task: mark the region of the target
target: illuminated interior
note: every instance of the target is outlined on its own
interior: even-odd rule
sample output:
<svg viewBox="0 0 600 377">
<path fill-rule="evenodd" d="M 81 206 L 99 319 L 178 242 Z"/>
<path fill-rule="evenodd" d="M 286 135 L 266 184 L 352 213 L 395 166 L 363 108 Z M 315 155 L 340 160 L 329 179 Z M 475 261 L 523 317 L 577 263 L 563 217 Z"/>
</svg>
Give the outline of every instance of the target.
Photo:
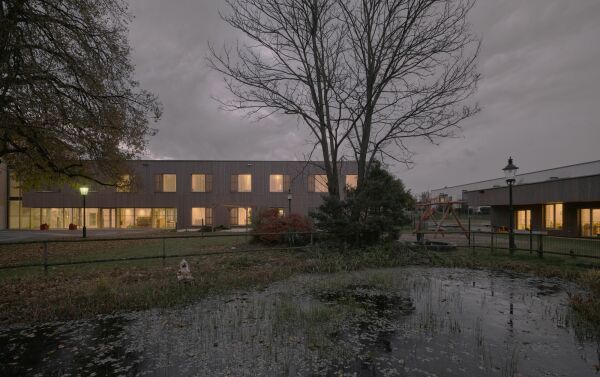
<svg viewBox="0 0 600 377">
<path fill-rule="evenodd" d="M 283 192 L 284 190 L 284 175 L 280 174 L 271 174 L 270 177 L 270 183 L 269 181 L 270 188 L 270 192 Z"/>
<path fill-rule="evenodd" d="M 174 229 L 177 221 L 177 213 L 176 208 L 86 208 L 86 227 L 91 229 L 122 228 L 145 228 Z M 9 229 L 39 229 L 42 224 L 47 224 L 49 229 L 68 229 L 71 224 L 79 227 L 83 226 L 83 208 L 35 208 L 23 207 L 21 200 L 10 200 L 9 209 Z"/>
<path fill-rule="evenodd" d="M 327 175 L 314 175 L 314 192 L 318 192 L 323 193 L 328 192 L 327 182 L 328 183 Z"/>
<path fill-rule="evenodd" d="M 252 190 L 252 175 L 250 174 L 241 174 L 239 175 L 238 176 L 238 192 L 251 192 Z"/>
<path fill-rule="evenodd" d="M 531 210 L 519 210 L 517 211 L 516 212 L 516 229 L 519 230 L 530 230 L 531 228 Z"/>
<path fill-rule="evenodd" d="M 229 209 L 230 221 L 230 225 L 235 226 L 241 226 L 250 225 L 252 222 L 252 207 L 235 207 Z"/>
<path fill-rule="evenodd" d="M 207 192 L 206 181 L 206 175 L 204 174 L 192 174 L 192 192 Z"/>
<path fill-rule="evenodd" d="M 563 228 L 563 203 L 556 203 L 554 204 L 548 204 L 544 206 L 545 228 L 547 229 L 555 229 L 559 230 Z"/>
<path fill-rule="evenodd" d="M 346 175 L 345 183 L 346 187 L 348 187 L 351 189 L 356 189 L 357 185 L 357 181 L 358 177 L 357 175 Z"/>
<path fill-rule="evenodd" d="M 195 226 L 212 225 L 213 222 L 212 209 L 213 208 L 195 207 L 192 210 L 192 225 Z"/>
<path fill-rule="evenodd" d="M 580 228 L 581 236 L 586 237 L 596 237 L 600 236 L 600 208 L 588 208 L 579 210 Z"/>
</svg>

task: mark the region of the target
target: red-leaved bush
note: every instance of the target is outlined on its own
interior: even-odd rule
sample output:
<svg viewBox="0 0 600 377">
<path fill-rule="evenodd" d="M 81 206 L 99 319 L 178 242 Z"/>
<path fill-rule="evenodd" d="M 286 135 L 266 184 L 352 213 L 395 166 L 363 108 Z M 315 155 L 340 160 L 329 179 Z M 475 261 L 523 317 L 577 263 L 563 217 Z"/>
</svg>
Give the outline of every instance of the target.
<svg viewBox="0 0 600 377">
<path fill-rule="evenodd" d="M 277 209 L 268 209 L 261 212 L 255 222 L 253 231 L 255 241 L 267 244 L 287 243 L 293 245 L 297 245 L 306 244 L 308 239 L 310 238 L 310 234 L 305 234 L 312 232 L 313 228 L 312 222 L 307 218 L 297 214 L 293 214 L 286 216 L 282 216 Z"/>
</svg>

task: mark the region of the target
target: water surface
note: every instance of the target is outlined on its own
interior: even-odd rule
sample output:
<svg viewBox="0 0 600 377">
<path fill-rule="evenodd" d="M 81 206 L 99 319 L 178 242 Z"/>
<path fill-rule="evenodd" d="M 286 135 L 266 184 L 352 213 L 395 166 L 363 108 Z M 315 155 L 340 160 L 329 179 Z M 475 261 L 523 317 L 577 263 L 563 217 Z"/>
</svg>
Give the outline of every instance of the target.
<svg viewBox="0 0 600 377">
<path fill-rule="evenodd" d="M 152 310 L 87 319 L 0 330 L 0 375 L 5 376 L 75 376 L 313 376 L 317 375 L 382 376 L 599 376 L 599 344 L 593 332 L 570 311 L 568 304 L 568 294 L 577 290 L 575 286 L 558 280 L 533 278 L 529 276 L 483 271 L 413 267 L 320 275 L 303 275 L 271 285 L 266 290 L 243 292 L 204 299 L 193 305 L 165 310 Z"/>
</svg>

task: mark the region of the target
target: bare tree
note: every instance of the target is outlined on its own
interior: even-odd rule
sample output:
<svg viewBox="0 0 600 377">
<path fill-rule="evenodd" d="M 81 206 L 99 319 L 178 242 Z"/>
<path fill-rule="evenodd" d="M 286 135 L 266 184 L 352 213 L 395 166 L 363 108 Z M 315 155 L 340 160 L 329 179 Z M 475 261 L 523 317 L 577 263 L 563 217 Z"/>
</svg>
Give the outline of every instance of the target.
<svg viewBox="0 0 600 377">
<path fill-rule="evenodd" d="M 338 165 L 346 150 L 351 151 L 359 165 L 359 190 L 375 159 L 391 158 L 398 161 L 408 161 L 406 139 L 420 137 L 433 141 L 438 138 L 449 136 L 462 120 L 477 112 L 477 106 L 464 106 L 463 102 L 475 91 L 478 76 L 475 63 L 480 42 L 470 34 L 467 15 L 475 0 L 227 0 L 231 11 L 223 17 L 230 25 L 243 33 L 247 42 L 219 52 L 211 45 L 211 66 L 224 75 L 226 84 L 236 99 L 222 102 L 230 110 L 246 110 L 260 119 L 275 113 L 289 114 L 301 118 L 310 129 L 323 153 L 330 194 L 339 196 Z"/>
<path fill-rule="evenodd" d="M 154 95 L 138 88 L 138 84 L 132 79 L 134 66 L 130 63 L 127 25 L 130 18 L 123 0 L 0 0 L 0 158 L 12 166 L 25 182 L 83 177 L 105 184 L 114 184 L 121 169 L 123 160 L 134 158 L 145 149 L 148 136 L 155 132 L 149 126 L 149 116 L 160 117 L 160 105 Z"/>
<path fill-rule="evenodd" d="M 222 102 L 225 108 L 232 110 L 243 109 L 260 118 L 276 113 L 292 115 L 300 118 L 309 128 L 323 154 L 324 166 L 328 179 L 328 190 L 331 195 L 339 196 L 339 161 L 342 157 L 341 149 L 350 132 L 348 113 L 343 106 L 345 99 L 337 97 L 341 93 L 351 93 L 344 86 L 347 80 L 346 64 L 344 60 L 344 35 L 349 31 L 339 21 L 343 11 L 335 0 L 227 0 L 231 12 L 223 17 L 230 25 L 244 34 L 248 42 L 237 45 L 235 49 L 227 48 L 219 52 L 212 45 L 209 60 L 212 67 L 224 75 L 227 88 L 236 96 L 235 100 Z"/>
<path fill-rule="evenodd" d="M 374 161 L 388 158 L 403 162 L 410 162 L 411 152 L 406 143 L 407 139 L 421 137 L 433 141 L 438 138 L 450 136 L 461 121 L 477 112 L 479 107 L 464 105 L 465 101 L 475 90 L 479 75 L 476 71 L 476 60 L 479 49 L 479 41 L 470 33 L 467 17 L 476 0 L 360 0 L 354 1 L 338 0 L 343 12 L 343 22 L 349 26 L 347 59 L 353 82 L 350 100 L 345 103 L 347 110 L 352 113 L 352 122 L 355 126 L 349 140 L 358 164 L 359 175 L 358 180 L 359 188 L 367 175 Z"/>
</svg>

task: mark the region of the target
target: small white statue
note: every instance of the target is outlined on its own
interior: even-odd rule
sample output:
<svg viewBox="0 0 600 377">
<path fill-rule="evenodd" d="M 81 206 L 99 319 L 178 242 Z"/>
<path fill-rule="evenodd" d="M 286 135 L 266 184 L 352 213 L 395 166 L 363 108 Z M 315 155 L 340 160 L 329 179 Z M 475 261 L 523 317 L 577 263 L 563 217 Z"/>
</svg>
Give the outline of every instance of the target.
<svg viewBox="0 0 600 377">
<path fill-rule="evenodd" d="M 179 265 L 179 269 L 177 273 L 177 277 L 178 281 L 183 282 L 191 282 L 193 279 L 189 266 L 189 263 L 184 259 L 183 258 Z"/>
</svg>

